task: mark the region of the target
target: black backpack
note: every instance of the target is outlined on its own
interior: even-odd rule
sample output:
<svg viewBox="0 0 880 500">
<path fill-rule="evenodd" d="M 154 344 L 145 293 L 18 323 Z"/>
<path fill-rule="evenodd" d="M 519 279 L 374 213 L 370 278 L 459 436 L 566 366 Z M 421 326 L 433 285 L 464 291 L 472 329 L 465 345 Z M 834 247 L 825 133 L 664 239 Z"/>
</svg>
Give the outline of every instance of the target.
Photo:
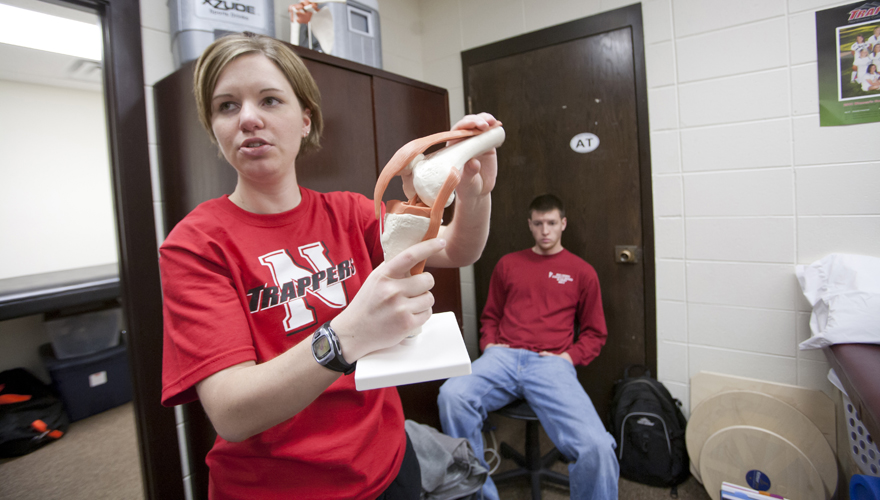
<svg viewBox="0 0 880 500">
<path fill-rule="evenodd" d="M 68 429 L 69 421 L 62 402 L 48 386 L 24 369 L 18 368 L 0 372 L 0 457 L 8 458 L 24 455 L 60 438 Z"/>
<path fill-rule="evenodd" d="M 637 377 L 629 377 L 631 366 L 624 371 L 624 378 L 615 383 L 608 421 L 610 426 L 609 432 L 613 435 L 617 443 L 617 451 L 621 476 L 630 480 L 653 486 L 675 486 L 685 481 L 689 475 L 689 461 L 685 441 L 686 420 L 680 409 L 680 401 L 673 398 L 663 384 L 652 378 L 649 371 L 644 366 L 644 375 Z"/>
</svg>

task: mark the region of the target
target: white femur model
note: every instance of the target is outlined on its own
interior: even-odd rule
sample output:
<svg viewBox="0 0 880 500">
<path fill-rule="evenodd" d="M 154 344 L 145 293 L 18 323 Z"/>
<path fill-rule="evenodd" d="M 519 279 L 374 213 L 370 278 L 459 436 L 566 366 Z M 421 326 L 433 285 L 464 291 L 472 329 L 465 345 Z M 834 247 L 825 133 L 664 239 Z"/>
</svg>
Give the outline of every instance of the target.
<svg viewBox="0 0 880 500">
<path fill-rule="evenodd" d="M 382 171 L 374 192 L 374 200 L 377 219 L 381 216 L 381 201 L 390 179 L 407 169 L 412 171 L 415 194 L 405 202 L 394 200 L 387 203 L 381 239 L 385 260 L 389 260 L 407 248 L 419 242 L 436 237 L 440 227 L 443 209 L 451 204 L 454 198 L 454 190 L 461 178 L 461 172 L 465 163 L 469 160 L 501 145 L 505 139 L 505 131 L 499 124 L 485 131 L 471 130 L 457 130 L 436 134 L 412 141 L 397 151 Z M 425 156 L 423 152 L 432 145 L 460 138 L 464 140 Z M 411 273 L 418 274 L 424 270 L 424 261 L 412 268 Z"/>
</svg>

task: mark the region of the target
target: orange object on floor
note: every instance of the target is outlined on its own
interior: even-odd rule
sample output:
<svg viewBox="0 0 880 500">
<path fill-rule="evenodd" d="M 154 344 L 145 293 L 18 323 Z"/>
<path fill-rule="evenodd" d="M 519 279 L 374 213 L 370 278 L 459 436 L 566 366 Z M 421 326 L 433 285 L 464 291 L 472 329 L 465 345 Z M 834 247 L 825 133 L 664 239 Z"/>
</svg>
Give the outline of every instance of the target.
<svg viewBox="0 0 880 500">
<path fill-rule="evenodd" d="M 31 422 L 31 427 L 38 432 L 42 433 L 39 437 L 46 435 L 54 439 L 58 439 L 63 436 L 63 432 L 59 430 L 49 430 L 47 424 L 43 421 L 38 419 Z"/>
<path fill-rule="evenodd" d="M 9 394 L 0 395 L 0 405 L 5 404 L 10 404 L 24 402 L 29 400 L 33 397 L 29 395 Z"/>
</svg>

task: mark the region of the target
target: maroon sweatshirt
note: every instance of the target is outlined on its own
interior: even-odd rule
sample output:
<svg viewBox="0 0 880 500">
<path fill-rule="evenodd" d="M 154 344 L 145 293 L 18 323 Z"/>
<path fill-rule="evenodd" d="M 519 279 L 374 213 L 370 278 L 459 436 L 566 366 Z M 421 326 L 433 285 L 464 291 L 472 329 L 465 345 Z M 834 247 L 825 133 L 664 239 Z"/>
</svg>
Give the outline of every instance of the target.
<svg viewBox="0 0 880 500">
<path fill-rule="evenodd" d="M 592 266 L 567 250 L 548 256 L 536 254 L 531 248 L 506 255 L 496 265 L 491 278 L 488 298 L 481 317 L 482 324 L 480 346 L 483 351 L 489 343 L 507 344 L 512 348 L 520 348 L 536 352 L 547 351 L 557 354 L 568 352 L 575 365 L 587 365 L 598 355 L 607 338 L 607 332 L 597 274 Z M 575 317 L 581 327 L 578 341 L 574 343 Z"/>
</svg>

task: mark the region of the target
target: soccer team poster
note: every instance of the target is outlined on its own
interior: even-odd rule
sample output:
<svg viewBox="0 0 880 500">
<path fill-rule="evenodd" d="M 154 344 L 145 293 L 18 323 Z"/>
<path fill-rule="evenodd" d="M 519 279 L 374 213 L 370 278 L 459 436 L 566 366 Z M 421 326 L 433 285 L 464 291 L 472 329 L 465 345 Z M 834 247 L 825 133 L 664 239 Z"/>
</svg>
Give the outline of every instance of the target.
<svg viewBox="0 0 880 500">
<path fill-rule="evenodd" d="M 880 1 L 856 3 L 816 12 L 816 25 L 820 114 L 820 126 L 850 125 L 880 121 Z"/>
</svg>

